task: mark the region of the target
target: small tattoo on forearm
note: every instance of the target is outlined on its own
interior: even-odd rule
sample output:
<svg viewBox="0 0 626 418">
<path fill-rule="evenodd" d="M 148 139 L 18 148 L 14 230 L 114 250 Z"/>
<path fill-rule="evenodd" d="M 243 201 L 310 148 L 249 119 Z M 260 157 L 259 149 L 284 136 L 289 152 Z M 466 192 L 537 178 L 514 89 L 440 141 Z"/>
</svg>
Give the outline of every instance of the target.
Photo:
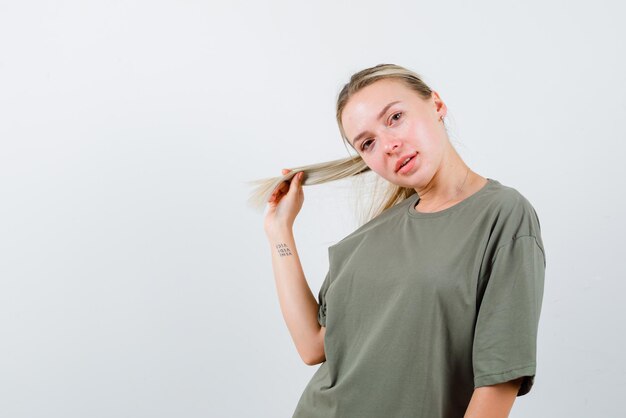
<svg viewBox="0 0 626 418">
<path fill-rule="evenodd" d="M 278 244 L 275 246 L 278 251 L 280 257 L 281 256 L 287 256 L 292 255 L 292 254 L 289 248 L 286 244 L 282 243 L 280 244 Z"/>
</svg>

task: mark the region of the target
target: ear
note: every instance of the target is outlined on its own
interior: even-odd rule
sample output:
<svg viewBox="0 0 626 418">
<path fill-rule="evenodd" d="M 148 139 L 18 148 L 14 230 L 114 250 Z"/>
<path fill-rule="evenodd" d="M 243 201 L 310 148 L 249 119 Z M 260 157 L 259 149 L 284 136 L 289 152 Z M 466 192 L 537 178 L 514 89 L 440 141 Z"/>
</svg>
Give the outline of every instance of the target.
<svg viewBox="0 0 626 418">
<path fill-rule="evenodd" d="M 436 91 L 432 90 L 432 95 L 431 100 L 433 101 L 435 112 L 437 113 L 436 117 L 438 119 L 442 117 L 445 117 L 447 113 L 447 107 L 439 95 Z"/>
</svg>

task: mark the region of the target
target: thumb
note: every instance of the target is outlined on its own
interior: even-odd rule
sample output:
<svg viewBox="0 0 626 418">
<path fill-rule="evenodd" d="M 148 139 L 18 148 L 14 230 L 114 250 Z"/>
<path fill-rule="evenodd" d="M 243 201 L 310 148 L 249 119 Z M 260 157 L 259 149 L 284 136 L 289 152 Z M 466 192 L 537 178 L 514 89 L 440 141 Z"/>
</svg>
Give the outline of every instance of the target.
<svg viewBox="0 0 626 418">
<path fill-rule="evenodd" d="M 303 174 L 303 172 L 299 172 L 293 176 L 290 185 L 289 189 L 288 194 L 295 193 L 297 193 L 301 188 L 301 181 Z"/>
</svg>

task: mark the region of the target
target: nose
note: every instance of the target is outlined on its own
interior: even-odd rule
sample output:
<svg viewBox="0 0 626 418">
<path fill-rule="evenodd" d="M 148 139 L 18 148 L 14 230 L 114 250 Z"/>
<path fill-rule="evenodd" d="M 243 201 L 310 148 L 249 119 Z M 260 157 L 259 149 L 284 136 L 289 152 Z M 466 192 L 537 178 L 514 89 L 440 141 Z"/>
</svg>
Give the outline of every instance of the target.
<svg viewBox="0 0 626 418">
<path fill-rule="evenodd" d="M 402 141 L 396 138 L 391 137 L 390 139 L 389 137 L 385 139 L 384 147 L 384 151 L 387 153 L 392 153 L 396 151 L 396 149 L 401 147 Z"/>
</svg>

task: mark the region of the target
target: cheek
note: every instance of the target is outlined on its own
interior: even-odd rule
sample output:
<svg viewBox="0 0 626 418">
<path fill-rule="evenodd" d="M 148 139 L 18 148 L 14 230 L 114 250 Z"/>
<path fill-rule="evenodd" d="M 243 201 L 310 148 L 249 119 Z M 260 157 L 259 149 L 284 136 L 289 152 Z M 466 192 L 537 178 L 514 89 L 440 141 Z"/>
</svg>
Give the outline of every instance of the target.
<svg viewBox="0 0 626 418">
<path fill-rule="evenodd" d="M 382 163 L 381 159 L 375 156 L 363 156 L 362 158 L 366 164 L 371 170 L 380 175 L 383 170 L 382 169 Z"/>
<path fill-rule="evenodd" d="M 368 164 L 368 165 L 372 171 L 373 171 L 381 177 L 387 180 L 390 180 L 386 177 L 389 175 L 389 169 L 390 169 L 388 165 L 385 165 L 385 162 L 381 159 L 376 159 L 376 160 L 369 163 Z"/>
<path fill-rule="evenodd" d="M 421 127 L 423 128 L 416 128 L 412 133 L 414 141 L 413 142 L 417 148 L 417 150 L 421 152 L 425 155 L 429 155 L 431 157 L 435 156 L 441 153 L 442 146 L 440 142 L 437 138 L 437 133 L 432 131 L 427 128 Z"/>
</svg>

